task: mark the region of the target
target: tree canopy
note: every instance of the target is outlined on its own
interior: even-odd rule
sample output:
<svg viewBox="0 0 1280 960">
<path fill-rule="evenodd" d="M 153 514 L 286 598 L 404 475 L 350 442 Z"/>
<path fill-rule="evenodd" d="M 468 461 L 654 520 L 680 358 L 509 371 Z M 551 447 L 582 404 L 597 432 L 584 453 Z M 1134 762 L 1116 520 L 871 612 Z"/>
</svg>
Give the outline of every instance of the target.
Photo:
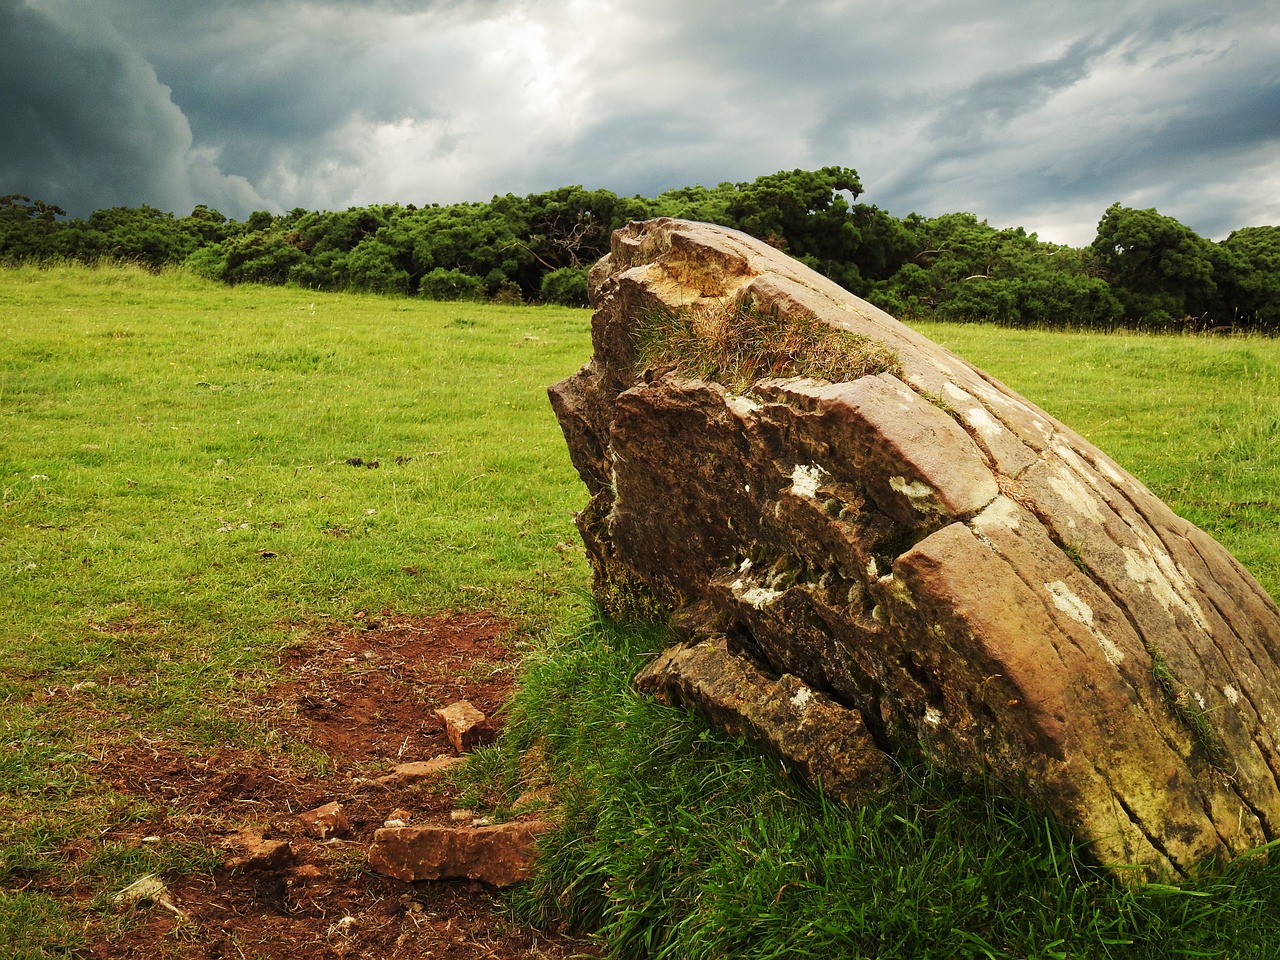
<svg viewBox="0 0 1280 960">
<path fill-rule="evenodd" d="M 572 185 L 522 197 L 508 193 L 483 202 L 423 206 L 386 204 L 335 211 L 254 212 L 241 223 L 201 204 L 183 217 L 148 207 L 98 210 L 86 219 L 68 219 L 61 207 L 17 194 L 0 197 L 0 261 L 55 259 L 135 261 L 154 269 L 177 264 L 222 282 L 288 284 L 323 290 L 352 290 L 440 299 L 480 299 L 586 305 L 588 267 L 608 251 L 612 232 L 631 220 L 668 216 L 722 224 L 760 238 L 897 316 L 1097 328 L 1280 330 L 1280 226 L 1240 228 L 1220 243 L 1205 239 L 1171 217 L 1114 204 L 1103 213 L 1094 242 L 1083 249 L 1048 243 L 1020 227 L 997 229 L 969 212 L 899 218 L 861 202 L 862 182 L 852 168 L 829 166 L 816 170 L 779 171 L 748 182 L 682 187 L 646 199 Z"/>
</svg>

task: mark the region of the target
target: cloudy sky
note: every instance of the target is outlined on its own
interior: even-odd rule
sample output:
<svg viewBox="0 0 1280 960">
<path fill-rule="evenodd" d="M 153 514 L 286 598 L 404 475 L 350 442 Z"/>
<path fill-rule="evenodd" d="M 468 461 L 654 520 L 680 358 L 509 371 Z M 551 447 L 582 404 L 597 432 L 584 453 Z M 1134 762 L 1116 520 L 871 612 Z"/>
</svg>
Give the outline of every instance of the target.
<svg viewBox="0 0 1280 960">
<path fill-rule="evenodd" d="M 969 211 L 997 226 L 1021 225 L 1049 240 L 1085 245 L 1109 203 L 1156 208 L 1216 240 L 1242 225 L 1280 224 L 1280 10 L 1269 0 L 684 0 L 0 0 L 0 194 L 21 193 L 58 204 L 80 217 L 97 208 L 148 204 L 183 215 L 202 202 L 240 220 L 253 210 L 336 209 L 385 202 L 446 203 L 576 184 L 647 196 L 678 186 L 748 180 L 782 169 L 845 165 L 859 171 L 868 201 L 897 216 Z"/>
</svg>

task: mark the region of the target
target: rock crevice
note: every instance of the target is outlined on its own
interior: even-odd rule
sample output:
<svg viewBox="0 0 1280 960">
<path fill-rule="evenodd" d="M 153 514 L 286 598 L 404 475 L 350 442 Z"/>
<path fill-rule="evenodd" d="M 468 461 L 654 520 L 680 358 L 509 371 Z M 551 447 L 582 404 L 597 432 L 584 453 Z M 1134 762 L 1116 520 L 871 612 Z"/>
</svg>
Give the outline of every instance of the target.
<svg viewBox="0 0 1280 960">
<path fill-rule="evenodd" d="M 591 275 L 593 356 L 580 372 L 551 388 L 551 400 L 592 503 L 578 518 L 602 598 L 650 594 L 675 612 L 690 639 L 646 669 L 641 683 L 771 747 L 813 778 L 848 796 L 889 769 L 888 754 L 918 752 L 956 772 L 997 777 L 1074 828 L 1100 863 L 1128 868 L 1120 875 L 1178 875 L 1209 857 L 1233 857 L 1271 838 L 1280 824 L 1280 761 L 1273 731 L 1280 716 L 1280 610 L 1233 558 L 1083 438 L 982 372 L 765 244 L 720 227 L 660 219 L 623 228 Z M 748 385 L 719 383 L 684 372 L 679 359 L 645 370 L 636 340 L 647 317 L 684 310 L 761 313 L 846 334 L 894 362 L 840 383 L 807 376 L 802 358 Z M 788 706 L 795 700 L 822 704 L 824 723 L 810 723 Z"/>
</svg>

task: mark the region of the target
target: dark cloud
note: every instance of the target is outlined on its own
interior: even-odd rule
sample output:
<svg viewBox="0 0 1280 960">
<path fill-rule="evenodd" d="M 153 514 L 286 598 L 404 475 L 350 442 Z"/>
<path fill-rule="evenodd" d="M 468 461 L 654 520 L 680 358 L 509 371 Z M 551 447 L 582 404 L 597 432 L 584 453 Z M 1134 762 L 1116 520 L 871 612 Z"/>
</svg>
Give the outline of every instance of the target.
<svg viewBox="0 0 1280 960">
<path fill-rule="evenodd" d="M 222 177 L 207 156 L 193 151 L 189 126 L 149 64 L 133 53 L 104 21 L 81 9 L 68 20 L 16 0 L 0 0 L 0 117 L 4 117 L 5 135 L 0 151 L 0 189 L 54 201 L 81 215 L 95 208 L 148 203 L 162 207 L 190 209 L 195 203 L 215 201 L 240 205 L 255 196 L 246 182 Z"/>
<path fill-rule="evenodd" d="M 20 137 L 0 148 L 0 192 L 19 189 L 74 208 L 145 202 L 177 209 L 205 201 L 236 217 L 255 209 L 332 208 L 375 202 L 449 202 L 577 184 L 648 195 L 686 184 L 745 180 L 774 170 L 837 164 L 859 170 L 868 200 L 897 215 L 969 210 L 999 225 L 1021 224 L 1052 239 L 1085 243 L 1110 201 L 1157 207 L 1211 236 L 1248 223 L 1280 222 L 1280 160 L 1276 145 L 1280 30 L 1267 0 L 1078 0 L 1071 4 L 1036 5 L 1004 0 L 891 4 L 878 0 L 655 0 L 643 5 L 611 0 L 288 0 L 202 0 L 96 0 L 89 15 L 73 0 L 0 0 L 0 112 Z"/>
</svg>

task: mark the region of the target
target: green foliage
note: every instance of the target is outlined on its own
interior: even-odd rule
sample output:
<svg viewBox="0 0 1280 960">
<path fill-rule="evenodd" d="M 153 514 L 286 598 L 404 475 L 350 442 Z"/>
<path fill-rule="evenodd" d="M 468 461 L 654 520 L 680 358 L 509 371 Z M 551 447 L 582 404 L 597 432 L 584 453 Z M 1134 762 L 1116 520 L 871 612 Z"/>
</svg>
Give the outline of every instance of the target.
<svg viewBox="0 0 1280 960">
<path fill-rule="evenodd" d="M 710 303 L 697 305 L 675 312 L 654 312 L 645 317 L 636 332 L 637 362 L 641 369 L 673 365 L 689 376 L 716 381 L 737 392 L 744 392 L 759 379 L 801 376 L 840 382 L 884 372 L 901 373 L 898 359 L 892 351 L 869 338 L 833 328 L 810 317 L 786 319 L 774 311 L 763 310 L 741 300 L 731 304 Z"/>
<path fill-rule="evenodd" d="M 0 196 L 0 262 L 20 262 L 25 260 L 46 258 L 52 255 L 51 238 L 55 236 L 61 227 L 60 218 L 65 218 L 66 212 L 59 207 L 18 194 Z"/>
<path fill-rule="evenodd" d="M 541 298 L 543 302 L 565 306 L 586 307 L 588 303 L 588 267 L 563 267 L 544 275 L 541 284 Z"/>
<path fill-rule="evenodd" d="M 933 316 L 962 322 L 987 321 L 1011 325 L 1062 325 L 1091 329 L 1110 329 L 1120 317 L 1121 307 L 1106 282 L 1097 275 L 1099 269 L 1092 253 L 1043 242 L 1019 228 L 998 230 L 968 214 L 950 214 L 932 219 L 909 217 L 904 223 L 917 245 L 909 263 L 873 288 L 868 298 L 892 313 L 907 317 Z"/>
<path fill-rule="evenodd" d="M 1124 308 L 1126 319 L 1140 327 L 1162 329 L 1182 324 L 1183 318 L 1201 318 L 1208 314 L 1216 294 L 1213 245 L 1174 219 L 1160 215 L 1154 209 L 1136 210 L 1116 204 L 1109 207 L 1099 224 L 1097 236 L 1092 245 Z"/>
<path fill-rule="evenodd" d="M 1097 240 L 1083 250 L 1047 243 L 1019 228 L 997 229 L 969 213 L 899 219 L 861 202 L 862 182 L 852 168 L 828 166 L 815 170 L 781 171 L 744 182 L 675 188 L 648 199 L 570 185 L 523 197 L 500 194 L 489 201 L 425 206 L 386 204 L 336 211 L 255 212 L 239 224 L 202 205 L 181 219 L 149 207 L 104 210 L 66 223 L 59 207 L 17 195 L 0 198 L 0 261 L 137 261 L 154 269 L 183 262 L 198 275 L 229 283 L 293 284 L 316 290 L 366 292 L 415 297 L 584 305 L 584 271 L 608 251 L 612 232 L 630 221 L 665 216 L 722 224 L 761 238 L 848 289 L 899 317 L 1089 328 L 1280 330 L 1280 227 L 1248 227 L 1219 244 L 1205 240 L 1170 217 L 1113 204 L 1101 219 Z"/>
<path fill-rule="evenodd" d="M 451 270 L 440 267 L 436 267 L 421 279 L 419 293 L 425 298 L 438 301 L 479 300 L 484 299 L 484 286 L 481 280 L 460 270 Z"/>
<path fill-rule="evenodd" d="M 1223 324 L 1272 333 L 1280 332 L 1280 226 L 1248 227 L 1234 231 L 1218 247 L 1213 276 L 1220 292 L 1216 321 Z"/>
<path fill-rule="evenodd" d="M 836 167 L 825 167 L 815 171 L 794 170 L 760 177 L 749 184 L 739 184 L 726 209 L 732 225 L 785 250 L 793 256 L 819 269 L 848 261 L 860 238 L 851 217 L 849 199 L 855 199 L 863 191 L 855 170 Z"/>
</svg>

